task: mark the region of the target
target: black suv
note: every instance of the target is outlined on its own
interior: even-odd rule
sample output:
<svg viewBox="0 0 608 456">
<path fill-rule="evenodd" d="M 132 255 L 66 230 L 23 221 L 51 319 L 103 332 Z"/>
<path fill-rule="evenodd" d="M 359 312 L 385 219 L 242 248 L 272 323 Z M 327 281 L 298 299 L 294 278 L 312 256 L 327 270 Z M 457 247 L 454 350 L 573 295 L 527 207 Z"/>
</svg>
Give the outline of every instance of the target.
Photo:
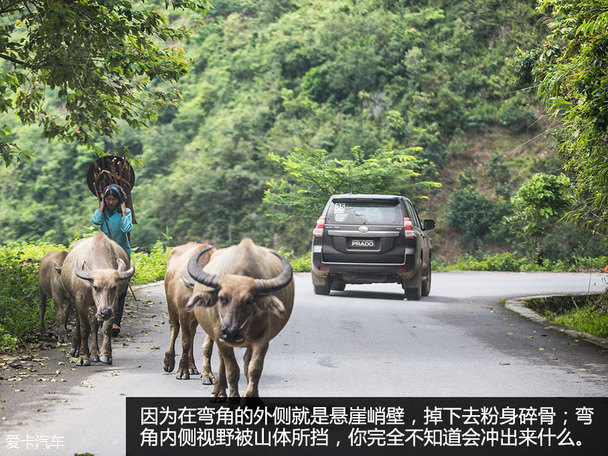
<svg viewBox="0 0 608 456">
<path fill-rule="evenodd" d="M 428 219 L 421 223 L 413 204 L 409 199 L 397 195 L 343 194 L 330 197 L 313 232 L 312 249 L 312 278 L 315 294 L 327 295 L 332 290 L 344 291 L 346 283 L 401 283 L 407 299 L 417 300 L 430 293 L 431 281 L 431 241 L 425 232 L 435 227 L 435 221 Z"/>
</svg>

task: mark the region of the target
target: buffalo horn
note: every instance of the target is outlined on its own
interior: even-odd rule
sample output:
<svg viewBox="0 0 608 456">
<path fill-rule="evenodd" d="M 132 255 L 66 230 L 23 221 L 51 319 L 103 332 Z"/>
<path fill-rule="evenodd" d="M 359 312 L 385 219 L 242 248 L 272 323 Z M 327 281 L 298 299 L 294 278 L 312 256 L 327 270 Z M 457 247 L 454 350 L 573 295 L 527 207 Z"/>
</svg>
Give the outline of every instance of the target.
<svg viewBox="0 0 608 456">
<path fill-rule="evenodd" d="M 74 263 L 74 273 L 80 278 L 85 280 L 92 281 L 92 277 L 91 273 L 86 265 L 86 262 L 83 262 L 82 267 L 80 270 L 78 267 L 78 261 L 77 259 Z"/>
<path fill-rule="evenodd" d="M 118 259 L 117 261 L 118 265 L 118 278 L 121 280 L 128 279 L 134 275 L 135 269 L 134 263 L 133 260 L 130 260 L 130 266 L 128 270 L 125 270 L 125 264 L 123 260 L 122 259 Z"/>
<path fill-rule="evenodd" d="M 279 275 L 270 279 L 255 279 L 255 291 L 258 293 L 269 293 L 280 290 L 289 284 L 292 279 L 293 272 L 290 263 L 282 256 L 276 252 L 271 252 L 281 260 L 283 268 Z"/>
<path fill-rule="evenodd" d="M 193 280 L 184 273 L 181 274 L 181 279 L 185 286 L 189 288 L 194 288 L 195 283 L 194 282 Z"/>
<path fill-rule="evenodd" d="M 191 277 L 198 282 L 205 285 L 215 289 L 219 289 L 219 277 L 215 275 L 205 273 L 198 263 L 200 257 L 214 247 L 210 246 L 205 248 L 193 255 L 189 261 L 187 269 Z"/>
</svg>

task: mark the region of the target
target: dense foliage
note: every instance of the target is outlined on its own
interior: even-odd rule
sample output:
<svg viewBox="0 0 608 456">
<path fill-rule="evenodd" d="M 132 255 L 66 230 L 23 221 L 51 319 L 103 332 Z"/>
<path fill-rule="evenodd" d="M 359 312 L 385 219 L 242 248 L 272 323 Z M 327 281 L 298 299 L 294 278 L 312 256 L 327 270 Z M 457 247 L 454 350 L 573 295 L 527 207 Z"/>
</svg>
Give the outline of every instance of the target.
<svg viewBox="0 0 608 456">
<path fill-rule="evenodd" d="M 38 262 L 50 250 L 65 250 L 65 247 L 46 243 L 37 243 L 35 244 L 10 244 L 6 246 L 0 247 L 0 349 L 10 348 L 18 340 L 29 334 L 38 324 Z M 46 321 L 54 320 L 54 308 L 50 304 L 47 308 Z"/>
<path fill-rule="evenodd" d="M 94 146 L 94 134 L 113 136 L 118 133 L 117 121 L 121 120 L 133 127 L 144 126 L 148 120 L 155 118 L 159 108 L 177 100 L 180 95 L 174 90 L 149 89 L 153 78 L 174 82 L 188 72 L 188 63 L 184 57 L 183 49 L 167 44 L 187 37 L 191 30 L 169 26 L 166 18 L 156 9 L 131 0 L 29 0 L 25 1 L 1 0 L 0 5 L 0 57 L 5 63 L 0 69 L 0 112 L 13 111 L 22 123 L 41 125 L 41 135 L 48 139 L 56 138 Z M 15 155 L 22 160 L 29 153 L 19 149 L 18 141 L 13 141 L 11 126 L 7 123 L 0 123 L 0 153 L 7 166 Z M 166 5 L 177 9 L 188 8 L 205 12 L 209 2 L 203 0 L 165 0 Z"/>
<path fill-rule="evenodd" d="M 138 223 L 133 232 L 133 244 L 149 250 L 164 232 L 177 242 L 206 239 L 224 246 L 246 236 L 271 247 L 284 246 L 301 253 L 308 249 L 310 230 L 318 214 L 295 217 L 288 226 L 278 225 L 266 216 L 262 200 L 270 179 L 282 179 L 284 170 L 268 157 L 270 153 L 285 158 L 297 147 L 306 151 L 326 150 L 329 159 L 348 160 L 354 147 L 359 147 L 365 160 L 384 149 L 409 150 L 423 166 L 416 170 L 424 181 L 448 181 L 442 190 L 433 190 L 418 208 L 441 220 L 440 192 L 447 192 L 454 161 L 469 154 L 472 138 L 499 131 L 503 140 L 490 152 L 502 154 L 537 134 L 532 95 L 513 90 L 507 83 L 511 71 L 504 59 L 514 55 L 517 48 L 529 49 L 542 40 L 544 30 L 533 0 L 489 1 L 484 0 L 419 2 L 368 0 L 305 1 L 271 0 L 262 2 L 218 0 L 184 47 L 187 56 L 196 59 L 190 74 L 179 81 L 180 107 L 164 107 L 153 126 L 142 133 L 119 123 L 123 130 L 119 137 L 95 137 L 96 142 L 109 154 L 127 148 L 142 166 L 136 168 L 137 182 L 132 194 Z M 4 239 L 43 240 L 66 243 L 76 231 L 85 231 L 96 203 L 84 185 L 87 166 L 95 158 L 87 149 L 71 144 L 47 144 L 39 139 L 40 130 L 18 130 L 15 139 L 25 148 L 37 151 L 31 164 L 20 163 L 0 172 L 0 235 Z M 529 162 L 510 167 L 514 174 L 500 184 L 514 191 L 524 178 L 541 169 Z M 186 14 L 169 16 L 172 25 L 191 20 Z M 453 239 L 453 233 L 435 231 L 434 238 Z M 546 156 L 546 150 L 532 150 L 536 155 Z"/>
<path fill-rule="evenodd" d="M 604 0 L 540 0 L 540 7 L 553 16 L 551 31 L 540 54 L 536 75 L 540 83 L 540 94 L 562 122 L 560 141 L 567 167 L 574 175 L 574 188 L 579 204 L 573 214 L 578 221 L 604 233 L 608 233 L 608 106 L 608 2 Z"/>
</svg>

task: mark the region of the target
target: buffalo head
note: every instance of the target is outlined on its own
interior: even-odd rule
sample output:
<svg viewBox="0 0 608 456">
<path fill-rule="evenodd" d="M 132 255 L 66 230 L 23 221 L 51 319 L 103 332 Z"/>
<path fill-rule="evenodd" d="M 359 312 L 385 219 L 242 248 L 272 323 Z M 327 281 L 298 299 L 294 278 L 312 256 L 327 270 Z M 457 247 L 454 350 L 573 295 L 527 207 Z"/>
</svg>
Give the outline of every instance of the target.
<svg viewBox="0 0 608 456">
<path fill-rule="evenodd" d="M 247 336 L 251 336 L 252 332 L 264 330 L 264 326 L 256 327 L 253 323 L 263 314 L 272 314 L 280 318 L 286 313 L 285 305 L 273 293 L 285 287 L 291 282 L 293 273 L 291 266 L 287 260 L 276 252 L 271 252 L 280 259 L 282 264 L 282 271 L 275 277 L 268 279 L 257 279 L 245 275 L 231 274 L 218 275 L 207 273 L 199 266 L 198 261 L 201 255 L 213 247 L 208 247 L 195 254 L 188 263 L 188 272 L 195 281 L 212 288 L 212 291 L 194 293 L 186 306 L 192 308 L 197 306 L 210 307 L 215 306 L 218 302 L 217 310 L 220 326 L 218 337 L 223 341 L 234 344 L 242 344 Z"/>
<path fill-rule="evenodd" d="M 132 259 L 128 270 L 123 260 L 117 259 L 118 269 L 97 269 L 91 272 L 84 261 L 80 269 L 78 266 L 78 261 L 74 261 L 74 272 L 76 276 L 91 283 L 91 292 L 96 308 L 96 313 L 95 315 L 98 320 L 107 320 L 113 317 L 113 307 L 119 296 L 125 289 L 127 285 L 126 281 L 134 274 L 135 268 Z"/>
</svg>

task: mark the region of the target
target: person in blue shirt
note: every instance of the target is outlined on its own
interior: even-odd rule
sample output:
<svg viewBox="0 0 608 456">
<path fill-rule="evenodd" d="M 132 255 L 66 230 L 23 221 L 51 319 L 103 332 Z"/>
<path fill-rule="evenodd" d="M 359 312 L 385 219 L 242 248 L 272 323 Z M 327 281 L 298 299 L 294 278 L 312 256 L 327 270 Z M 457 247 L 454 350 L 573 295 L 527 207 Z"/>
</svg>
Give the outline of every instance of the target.
<svg viewBox="0 0 608 456">
<path fill-rule="evenodd" d="M 132 219 L 131 210 L 126 207 L 125 194 L 122 188 L 118 185 L 109 185 L 104 190 L 103 197 L 100 202 L 99 207 L 92 216 L 91 222 L 100 226 L 102 231 L 111 239 L 117 242 L 125 251 L 130 257 L 132 250 L 129 239 L 129 234 L 132 228 Z M 113 335 L 116 336 L 120 333 L 120 327 L 128 286 L 122 295 L 118 297 L 118 308 L 115 317 L 112 329 Z"/>
</svg>

